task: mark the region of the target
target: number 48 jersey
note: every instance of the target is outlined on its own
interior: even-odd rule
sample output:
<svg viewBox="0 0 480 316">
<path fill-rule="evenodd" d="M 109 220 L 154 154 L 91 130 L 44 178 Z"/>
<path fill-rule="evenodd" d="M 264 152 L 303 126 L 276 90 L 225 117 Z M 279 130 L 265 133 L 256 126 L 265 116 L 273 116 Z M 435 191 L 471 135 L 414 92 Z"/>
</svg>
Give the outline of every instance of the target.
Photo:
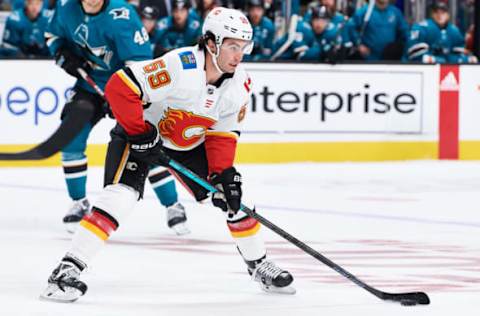
<svg viewBox="0 0 480 316">
<path fill-rule="evenodd" d="M 76 54 L 85 58 L 93 69 L 89 74 L 96 83 L 103 89 L 109 77 L 116 71 L 124 67 L 126 62 L 133 61 L 147 60 L 152 58 L 152 51 L 147 32 L 143 26 L 137 13 L 131 5 L 122 0 L 107 0 L 99 13 L 91 15 L 84 12 L 80 0 L 62 0 L 57 3 L 56 10 L 50 21 L 46 31 L 47 44 L 53 56 L 59 48 L 66 46 Z M 78 80 L 77 85 L 88 91 L 95 93 L 94 89 L 89 86 L 84 80 Z"/>
<path fill-rule="evenodd" d="M 173 50 L 162 57 L 154 60 L 133 63 L 123 70 L 118 71 L 107 84 L 107 96 L 118 121 L 131 136 L 145 131 L 145 120 L 157 125 L 165 147 L 176 151 L 188 151 L 205 142 L 210 172 L 217 172 L 232 165 L 237 141 L 251 95 L 251 81 L 243 67 L 239 64 L 234 74 L 225 74 L 214 84 L 208 84 L 206 80 L 205 63 L 205 53 L 197 46 Z M 142 103 L 145 108 L 142 114 Z"/>
</svg>

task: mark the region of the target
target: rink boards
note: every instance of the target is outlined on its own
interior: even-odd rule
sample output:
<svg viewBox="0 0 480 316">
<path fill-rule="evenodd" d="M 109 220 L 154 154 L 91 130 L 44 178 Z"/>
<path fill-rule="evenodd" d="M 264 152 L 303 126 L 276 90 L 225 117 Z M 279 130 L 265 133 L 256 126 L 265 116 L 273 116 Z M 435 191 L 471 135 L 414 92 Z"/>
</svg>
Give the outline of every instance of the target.
<svg viewBox="0 0 480 316">
<path fill-rule="evenodd" d="M 368 161 L 422 159 L 480 159 L 480 125 L 476 122 L 480 116 L 478 102 L 480 91 L 480 68 L 476 66 L 402 65 L 334 65 L 300 64 L 271 64 L 253 63 L 246 65 L 253 82 L 253 95 L 245 121 L 237 157 L 238 162 L 342 161 Z M 74 82 L 73 78 L 65 74 L 51 61 L 0 61 L 0 151 L 17 151 L 31 147 L 47 138 L 58 126 L 61 109 Z M 103 163 L 109 129 L 114 125 L 112 120 L 103 120 L 94 130 L 89 140 L 89 163 L 98 166 Z M 0 162 L 0 166 L 33 166 L 58 164 L 58 157 L 40 162 Z"/>
</svg>

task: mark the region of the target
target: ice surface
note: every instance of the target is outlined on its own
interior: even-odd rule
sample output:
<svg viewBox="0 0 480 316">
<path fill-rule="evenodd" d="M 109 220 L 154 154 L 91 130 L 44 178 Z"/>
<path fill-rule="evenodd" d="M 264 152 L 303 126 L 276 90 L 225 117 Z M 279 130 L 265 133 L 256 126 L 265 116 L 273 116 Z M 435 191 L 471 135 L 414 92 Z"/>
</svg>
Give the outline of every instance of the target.
<svg viewBox="0 0 480 316">
<path fill-rule="evenodd" d="M 419 162 L 240 165 L 244 180 L 245 204 L 256 207 L 261 214 L 371 285 L 390 292 L 427 291 L 433 303 L 428 306 L 405 306 L 383 302 L 296 248 L 267 229 L 263 228 L 271 259 L 294 274 L 297 294 L 293 296 L 270 295 L 262 292 L 250 279 L 230 237 L 222 213 L 208 205 L 196 205 L 183 189 L 179 189 L 182 204 L 186 205 L 192 234 L 185 237 L 178 237 L 166 227 L 164 210 L 157 202 L 151 189 L 147 187 L 145 200 L 140 202 L 130 218 L 123 223 L 82 279 L 89 285 L 89 292 L 76 303 L 63 304 L 40 301 L 38 296 L 45 286 L 47 278 L 68 247 L 70 238 L 60 221 L 69 205 L 61 168 L 0 168 L 0 315 L 55 315 L 78 316 L 105 315 L 171 315 L 175 316 L 220 315 L 236 316 L 255 315 L 367 315 L 371 316 L 422 315 L 448 316 L 455 315 L 477 315 L 480 307 L 480 162 L 455 162 L 417 161 Z M 88 185 L 89 197 L 93 202 L 102 188 L 102 168 L 90 168 Z"/>
</svg>

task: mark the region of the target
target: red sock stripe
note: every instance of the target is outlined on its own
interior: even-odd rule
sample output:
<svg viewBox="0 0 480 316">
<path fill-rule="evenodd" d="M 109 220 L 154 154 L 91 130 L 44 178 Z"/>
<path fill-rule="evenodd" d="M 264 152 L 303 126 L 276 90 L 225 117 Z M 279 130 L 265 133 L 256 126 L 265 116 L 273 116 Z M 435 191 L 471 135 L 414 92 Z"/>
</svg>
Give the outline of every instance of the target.
<svg viewBox="0 0 480 316">
<path fill-rule="evenodd" d="M 83 219 L 84 220 L 95 226 L 108 235 L 108 236 L 117 229 L 118 225 L 115 224 L 115 223 L 105 216 L 94 210 L 93 209 L 92 213 L 86 215 Z"/>
<path fill-rule="evenodd" d="M 232 223 L 227 223 L 229 230 L 233 233 L 238 232 L 242 232 L 250 230 L 256 226 L 258 222 L 256 219 L 249 217 L 246 218 L 238 222 Z"/>
</svg>

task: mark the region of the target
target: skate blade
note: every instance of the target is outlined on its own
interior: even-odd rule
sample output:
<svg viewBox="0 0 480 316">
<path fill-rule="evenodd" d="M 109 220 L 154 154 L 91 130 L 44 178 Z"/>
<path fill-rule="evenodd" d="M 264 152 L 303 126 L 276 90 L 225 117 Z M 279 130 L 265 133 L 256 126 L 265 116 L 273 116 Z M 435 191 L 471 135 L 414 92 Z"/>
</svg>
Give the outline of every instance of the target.
<svg viewBox="0 0 480 316">
<path fill-rule="evenodd" d="M 185 223 L 179 223 L 171 227 L 170 228 L 179 236 L 190 234 L 191 232 L 188 227 L 187 227 Z"/>
<path fill-rule="evenodd" d="M 78 228 L 79 224 L 79 222 L 74 222 L 66 223 L 64 222 L 65 227 L 68 233 L 73 234 L 75 233 L 77 228 Z"/>
<path fill-rule="evenodd" d="M 276 287 L 272 285 L 270 286 L 266 286 L 268 285 L 261 284 L 261 286 L 262 290 L 268 293 L 280 294 L 285 295 L 293 295 L 296 293 L 296 289 L 291 286 L 280 287 Z"/>
<path fill-rule="evenodd" d="M 77 300 L 83 295 L 81 291 L 77 289 L 69 287 L 65 288 L 65 291 L 62 291 L 56 284 L 50 284 L 47 288 L 39 297 L 40 300 L 47 301 L 62 303 L 71 303 Z"/>
</svg>

